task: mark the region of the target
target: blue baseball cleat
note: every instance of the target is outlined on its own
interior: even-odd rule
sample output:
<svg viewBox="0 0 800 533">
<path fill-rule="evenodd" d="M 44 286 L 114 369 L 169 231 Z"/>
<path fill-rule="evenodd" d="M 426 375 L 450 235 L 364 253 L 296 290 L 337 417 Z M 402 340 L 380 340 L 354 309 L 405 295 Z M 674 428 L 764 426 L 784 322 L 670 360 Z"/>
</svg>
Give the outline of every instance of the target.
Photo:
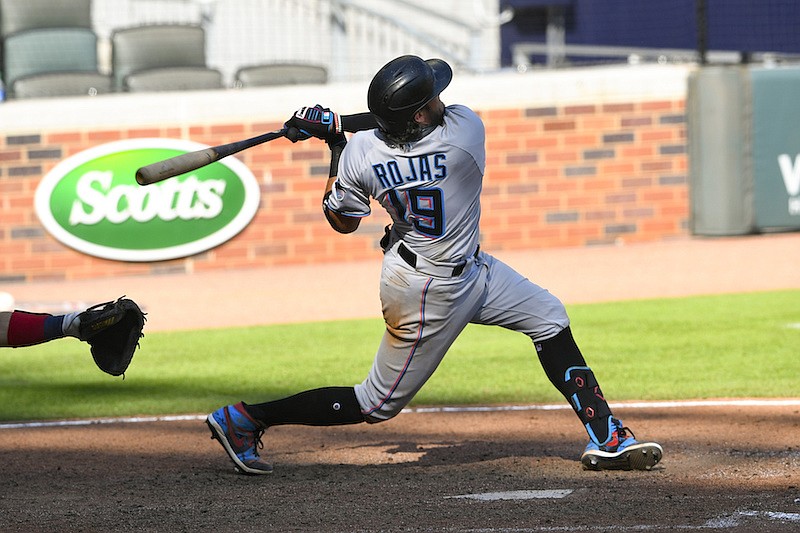
<svg viewBox="0 0 800 533">
<path fill-rule="evenodd" d="M 250 475 L 270 474 L 273 470 L 271 465 L 261 460 L 257 449 L 264 448 L 261 439 L 264 429 L 253 419 L 246 412 L 241 402 L 240 403 L 223 407 L 208 415 L 206 422 L 212 433 L 212 439 L 219 441 L 233 462 L 238 472 Z"/>
<path fill-rule="evenodd" d="M 610 422 L 613 428 L 609 438 L 605 444 L 599 445 L 593 441 L 589 442 L 580 458 L 585 470 L 651 470 L 661 459 L 663 455 L 662 447 L 654 442 L 639 443 L 629 428 L 623 427 L 621 421 L 611 417 Z"/>
</svg>

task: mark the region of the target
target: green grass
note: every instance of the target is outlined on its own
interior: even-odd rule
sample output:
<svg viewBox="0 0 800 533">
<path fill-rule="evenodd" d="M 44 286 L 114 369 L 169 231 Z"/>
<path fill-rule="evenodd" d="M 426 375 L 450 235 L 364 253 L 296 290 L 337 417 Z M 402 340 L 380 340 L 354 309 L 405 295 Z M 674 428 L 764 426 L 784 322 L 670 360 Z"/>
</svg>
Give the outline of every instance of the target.
<svg viewBox="0 0 800 533">
<path fill-rule="evenodd" d="M 259 403 L 310 388 L 331 385 L 352 385 L 362 380 L 368 371 L 384 328 L 380 319 L 196 331 L 147 333 L 124 381 L 101 373 L 94 365 L 85 344 L 70 338 L 32 347 L 0 350 L 0 421 L 154 414 L 202 413 L 239 400 Z M 730 397 L 797 397 L 800 372 L 800 290 L 569 306 L 574 335 L 609 401 L 687 399 Z M 466 329 L 412 405 L 563 402 L 561 397 L 545 378 L 528 337 L 498 328 L 472 325 Z"/>
</svg>

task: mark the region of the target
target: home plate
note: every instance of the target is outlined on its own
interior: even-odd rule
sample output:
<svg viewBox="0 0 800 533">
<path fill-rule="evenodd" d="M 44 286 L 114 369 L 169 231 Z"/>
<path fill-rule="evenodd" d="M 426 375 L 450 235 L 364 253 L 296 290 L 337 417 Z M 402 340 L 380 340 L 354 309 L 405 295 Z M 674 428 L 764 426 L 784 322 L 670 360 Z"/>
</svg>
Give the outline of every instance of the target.
<svg viewBox="0 0 800 533">
<path fill-rule="evenodd" d="M 447 499 L 470 499 L 484 501 L 511 500 L 548 499 L 558 499 L 563 498 L 572 493 L 573 489 L 552 489 L 548 490 L 524 490 L 500 492 L 494 492 L 473 494 L 450 496 L 444 497 Z"/>
</svg>

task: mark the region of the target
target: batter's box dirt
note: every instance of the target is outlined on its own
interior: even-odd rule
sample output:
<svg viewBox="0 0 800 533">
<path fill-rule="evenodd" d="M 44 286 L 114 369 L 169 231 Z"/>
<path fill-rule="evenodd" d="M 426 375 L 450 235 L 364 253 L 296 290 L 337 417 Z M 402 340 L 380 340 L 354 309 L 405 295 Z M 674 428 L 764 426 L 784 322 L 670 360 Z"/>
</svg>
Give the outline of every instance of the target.
<svg viewBox="0 0 800 533">
<path fill-rule="evenodd" d="M 305 531 L 346 532 L 399 531 L 480 531 L 485 532 L 690 530 L 761 531 L 800 531 L 800 406 L 702 407 L 662 409 L 628 409 L 615 412 L 642 439 L 659 441 L 664 449 L 664 461 L 651 472 L 584 472 L 578 460 L 586 439 L 575 415 L 568 411 L 514 411 L 471 413 L 405 413 L 384 424 L 323 428 L 278 426 L 266 433 L 264 455 L 276 465 L 272 476 L 238 476 L 217 442 L 211 440 L 202 420 L 0 430 L 0 528 L 4 531 L 196 531 L 208 528 L 218 531 Z"/>
</svg>

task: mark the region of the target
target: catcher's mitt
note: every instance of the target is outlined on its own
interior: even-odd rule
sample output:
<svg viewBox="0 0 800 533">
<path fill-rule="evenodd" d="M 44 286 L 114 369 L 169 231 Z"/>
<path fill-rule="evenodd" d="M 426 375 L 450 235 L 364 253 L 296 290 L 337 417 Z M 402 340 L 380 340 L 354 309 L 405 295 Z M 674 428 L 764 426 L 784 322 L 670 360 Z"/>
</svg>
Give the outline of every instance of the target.
<svg viewBox="0 0 800 533">
<path fill-rule="evenodd" d="M 79 339 L 91 345 L 91 352 L 95 362 L 100 369 L 109 374 L 115 376 L 123 375 L 130 363 L 141 338 L 146 317 L 137 304 L 129 299 L 120 296 L 118 300 L 95 305 L 79 315 Z"/>
</svg>

